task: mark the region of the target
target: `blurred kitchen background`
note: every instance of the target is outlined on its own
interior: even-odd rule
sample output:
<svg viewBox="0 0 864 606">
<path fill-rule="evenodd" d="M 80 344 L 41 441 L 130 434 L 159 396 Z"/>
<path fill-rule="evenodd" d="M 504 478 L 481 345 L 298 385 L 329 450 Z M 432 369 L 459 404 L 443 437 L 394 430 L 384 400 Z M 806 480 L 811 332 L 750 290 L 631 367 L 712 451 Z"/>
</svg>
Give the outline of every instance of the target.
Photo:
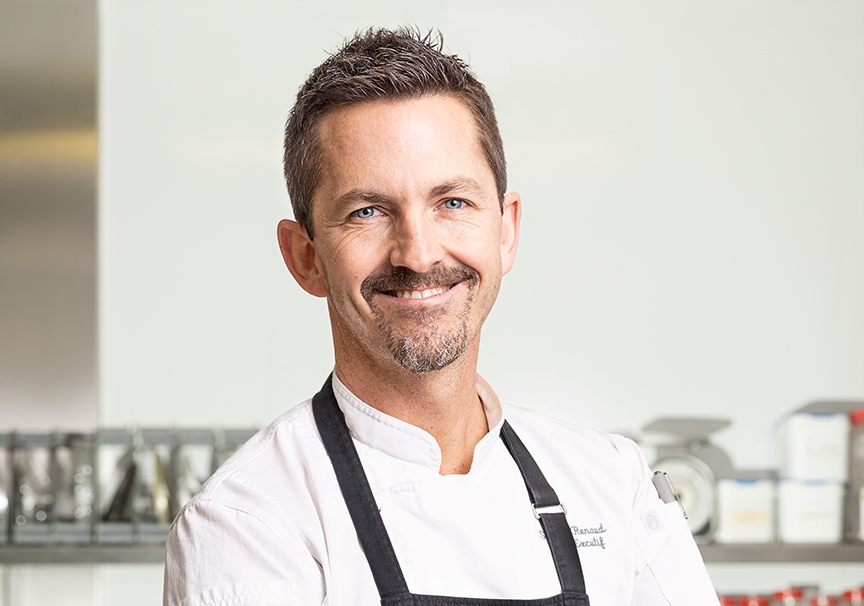
<svg viewBox="0 0 864 606">
<path fill-rule="evenodd" d="M 520 254 L 484 330 L 481 371 L 505 401 L 642 440 L 650 460 L 676 454 L 681 488 L 710 506 L 706 526 L 697 529 L 710 572 L 720 593 L 766 595 L 793 584 L 833 595 L 864 585 L 864 543 L 837 530 L 852 505 L 834 506 L 857 468 L 846 457 L 861 429 L 847 412 L 864 402 L 864 2 L 857 0 L 556 1 L 0 0 L 0 507 L 0 606 L 153 604 L 161 602 L 161 534 L 180 501 L 244 436 L 315 393 L 333 364 L 325 303 L 302 293 L 283 266 L 275 240 L 276 222 L 292 215 L 281 177 L 281 131 L 294 96 L 308 72 L 358 28 L 407 24 L 442 30 L 447 50 L 468 60 L 495 101 L 508 159 L 510 188 L 522 193 L 524 214 Z M 825 488 L 800 518 L 819 516 L 831 528 L 783 535 L 777 505 L 783 481 L 796 481 L 790 502 L 801 502 L 807 485 Z M 716 419 L 720 425 L 659 424 L 647 433 L 642 428 L 662 418 Z M 739 527 L 717 528 L 722 513 L 735 510 Z M 709 467 L 709 488 L 698 485 L 703 462 Z M 820 460 L 794 458 L 804 450 L 822 453 Z M 792 418 L 787 415 L 815 401 L 823 404 Z"/>
</svg>

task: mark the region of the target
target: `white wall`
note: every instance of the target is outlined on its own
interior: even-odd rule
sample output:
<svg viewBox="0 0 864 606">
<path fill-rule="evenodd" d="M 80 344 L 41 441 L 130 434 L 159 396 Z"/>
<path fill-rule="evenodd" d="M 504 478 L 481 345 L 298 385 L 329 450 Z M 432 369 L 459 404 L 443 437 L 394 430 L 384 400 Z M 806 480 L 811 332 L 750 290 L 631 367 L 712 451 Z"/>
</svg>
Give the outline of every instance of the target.
<svg viewBox="0 0 864 606">
<path fill-rule="evenodd" d="M 371 24 L 413 23 L 442 28 L 448 49 L 468 58 L 495 98 L 509 159 L 511 185 L 525 198 L 524 232 L 519 258 L 485 330 L 481 369 L 506 399 L 581 423 L 632 431 L 659 414 L 729 415 L 736 425 L 719 437 L 741 466 L 771 466 L 770 425 L 779 415 L 816 397 L 864 398 L 864 30 L 864 4 L 857 2 L 435 2 L 172 2 L 104 0 L 101 5 L 100 216 L 101 423 L 261 425 L 315 392 L 333 362 L 325 306 L 299 290 L 282 264 L 275 242 L 275 223 L 290 212 L 280 172 L 280 131 L 298 85 L 345 35 Z"/>
<path fill-rule="evenodd" d="M 0 606 L 104 606 L 114 606 L 109 602 L 104 602 L 99 570 L 93 566 L 83 565 L 57 565 L 13 566 L 0 566 Z"/>
<path fill-rule="evenodd" d="M 280 130 L 303 77 L 349 34 L 364 26 L 409 23 L 442 29 L 448 49 L 468 59 L 495 98 L 508 154 L 511 186 L 522 194 L 526 206 L 520 255 L 485 330 L 481 370 L 506 400 L 599 428 L 634 431 L 659 414 L 729 416 L 735 425 L 718 437 L 740 467 L 774 466 L 771 425 L 780 415 L 815 398 L 864 398 L 864 4 L 858 1 L 650 2 L 327 2 L 102 0 L 100 99 L 100 328 L 101 424 L 261 425 L 315 392 L 333 363 L 324 303 L 301 292 L 282 265 L 274 237 L 276 220 L 291 215 L 280 170 Z"/>
</svg>

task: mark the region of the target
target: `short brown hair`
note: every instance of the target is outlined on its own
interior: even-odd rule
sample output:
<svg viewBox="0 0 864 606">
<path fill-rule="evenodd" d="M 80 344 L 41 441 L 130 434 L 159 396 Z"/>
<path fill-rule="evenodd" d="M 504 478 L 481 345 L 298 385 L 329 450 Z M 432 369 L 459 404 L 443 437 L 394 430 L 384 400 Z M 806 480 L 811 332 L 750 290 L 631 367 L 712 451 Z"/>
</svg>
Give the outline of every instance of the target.
<svg viewBox="0 0 864 606">
<path fill-rule="evenodd" d="M 478 81 L 465 62 L 456 56 L 443 54 L 443 36 L 431 31 L 425 34 L 414 28 L 401 28 L 396 30 L 372 29 L 357 34 L 314 70 L 298 92 L 296 102 L 287 119 L 284 143 L 284 175 L 295 218 L 312 238 L 311 209 L 312 199 L 322 176 L 322 159 L 317 139 L 318 126 L 323 116 L 331 109 L 377 100 L 394 100 L 412 98 L 433 94 L 449 94 L 465 102 L 470 109 L 478 126 L 480 146 L 495 178 L 498 196 L 502 203 L 506 188 L 506 166 L 503 147 L 492 102 L 483 84 Z"/>
</svg>

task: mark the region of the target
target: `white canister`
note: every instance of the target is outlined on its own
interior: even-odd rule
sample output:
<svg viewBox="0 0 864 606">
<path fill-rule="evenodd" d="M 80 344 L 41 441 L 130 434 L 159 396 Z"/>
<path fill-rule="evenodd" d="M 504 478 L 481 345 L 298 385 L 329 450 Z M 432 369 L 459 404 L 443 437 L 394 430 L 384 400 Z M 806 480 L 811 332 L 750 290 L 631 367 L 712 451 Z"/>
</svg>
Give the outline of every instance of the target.
<svg viewBox="0 0 864 606">
<path fill-rule="evenodd" d="M 844 494 L 844 484 L 831 481 L 804 481 L 785 479 L 780 481 L 778 492 L 778 534 L 781 542 L 794 543 L 839 543 L 842 538 L 843 521 L 842 517 Z"/>
<path fill-rule="evenodd" d="M 780 453 L 780 477 L 798 480 L 829 480 L 837 482 L 846 482 L 848 478 L 848 467 L 849 419 L 847 413 L 829 413 L 797 412 L 789 416 L 780 423 L 778 430 Z"/>
<path fill-rule="evenodd" d="M 718 511 L 717 515 L 718 525 L 714 540 L 719 543 L 769 543 L 773 541 L 774 527 L 775 480 L 769 472 L 757 474 L 743 474 L 739 477 L 718 479 L 717 486 Z"/>
</svg>

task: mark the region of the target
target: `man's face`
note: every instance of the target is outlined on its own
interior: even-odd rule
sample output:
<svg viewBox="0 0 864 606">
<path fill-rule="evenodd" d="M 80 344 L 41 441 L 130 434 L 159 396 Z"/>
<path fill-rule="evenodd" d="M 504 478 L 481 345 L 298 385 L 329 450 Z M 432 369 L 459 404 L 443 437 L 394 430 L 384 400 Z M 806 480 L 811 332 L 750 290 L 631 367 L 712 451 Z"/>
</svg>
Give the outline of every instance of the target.
<svg viewBox="0 0 864 606">
<path fill-rule="evenodd" d="M 480 149 L 475 121 L 464 103 L 448 96 L 427 96 L 416 99 L 372 102 L 333 111 L 320 123 L 319 140 L 324 159 L 324 175 L 312 203 L 316 267 L 326 289 L 337 354 L 370 356 L 386 364 L 394 361 L 411 372 L 423 373 L 439 370 L 479 343 L 480 328 L 496 298 L 502 275 L 511 268 L 518 234 L 519 202 L 515 193 L 506 196 L 503 216 L 493 175 Z"/>
</svg>

